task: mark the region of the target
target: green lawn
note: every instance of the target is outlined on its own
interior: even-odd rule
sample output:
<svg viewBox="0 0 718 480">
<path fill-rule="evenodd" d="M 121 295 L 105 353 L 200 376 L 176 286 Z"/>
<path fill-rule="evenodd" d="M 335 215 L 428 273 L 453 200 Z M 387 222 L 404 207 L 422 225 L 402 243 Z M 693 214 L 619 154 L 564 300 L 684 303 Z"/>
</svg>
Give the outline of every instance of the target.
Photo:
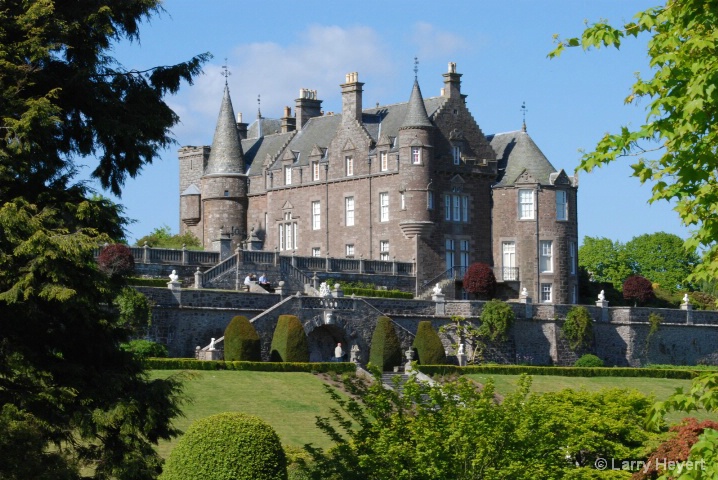
<svg viewBox="0 0 718 480">
<path fill-rule="evenodd" d="M 329 408 L 335 406 L 325 391 L 321 379 L 309 373 L 279 373 L 244 371 L 192 371 L 193 378 L 185 382 L 185 393 L 193 402 L 183 406 L 184 417 L 175 420 L 175 425 L 183 431 L 195 420 L 221 412 L 236 411 L 258 416 L 270 424 L 277 432 L 283 444 L 300 448 L 307 442 L 326 448 L 331 444 L 327 437 L 319 431 L 315 425 L 316 416 L 329 416 Z M 159 447 L 160 454 L 166 458 L 177 440 L 173 442 L 162 442 Z M 164 377 L 177 372 L 157 370 L 151 373 L 156 377 Z"/>
<path fill-rule="evenodd" d="M 687 391 L 691 384 L 691 380 L 666 379 L 660 378 L 626 377 L 574 377 L 539 375 L 533 375 L 531 391 L 540 393 L 554 391 L 569 388 L 576 390 L 584 388 L 589 391 L 597 391 L 604 388 L 611 388 L 634 389 L 648 396 L 652 395 L 658 400 L 664 400 L 675 391 L 675 388 L 682 387 Z M 489 378 L 493 378 L 497 393 L 504 395 L 515 390 L 519 375 L 500 375 L 470 374 L 465 376 L 483 385 Z M 694 416 L 700 420 L 707 419 L 718 420 L 718 415 L 710 415 L 704 412 L 695 412 L 689 416 Z M 688 415 L 684 413 L 672 413 L 667 416 L 667 420 L 671 423 L 677 422 Z"/>
</svg>

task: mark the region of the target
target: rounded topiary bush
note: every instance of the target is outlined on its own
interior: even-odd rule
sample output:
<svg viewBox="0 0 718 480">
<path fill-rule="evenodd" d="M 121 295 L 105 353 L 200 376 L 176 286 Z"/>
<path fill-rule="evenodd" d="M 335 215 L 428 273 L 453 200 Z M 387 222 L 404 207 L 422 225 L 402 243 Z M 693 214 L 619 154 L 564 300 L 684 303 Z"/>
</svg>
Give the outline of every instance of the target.
<svg viewBox="0 0 718 480">
<path fill-rule="evenodd" d="M 595 355 L 591 354 L 583 354 L 574 364 L 575 367 L 589 367 L 587 368 L 596 367 L 604 367 L 604 361 Z"/>
<path fill-rule="evenodd" d="M 421 321 L 418 325 L 416 335 L 412 346 L 418 356 L 417 361 L 423 365 L 436 365 L 446 363 L 446 357 L 444 347 L 436 331 L 434 330 L 430 321 Z"/>
<path fill-rule="evenodd" d="M 497 285 L 496 279 L 492 267 L 484 263 L 473 263 L 468 268 L 463 279 L 463 288 L 466 292 L 471 293 L 482 299 L 489 299 L 493 297 L 495 293 Z"/>
<path fill-rule="evenodd" d="M 565 338 L 568 340 L 570 348 L 576 350 L 583 348 L 589 348 L 593 341 L 593 323 L 589 311 L 584 307 L 573 307 L 568 313 L 565 321 L 561 329 Z"/>
<path fill-rule="evenodd" d="M 135 265 L 134 258 L 129 247 L 123 244 L 113 244 L 103 247 L 98 256 L 97 261 L 98 266 L 101 271 L 110 277 L 122 277 L 128 275 L 134 271 Z"/>
<path fill-rule="evenodd" d="M 235 412 L 227 412 L 204 418 L 194 422 L 180 439 L 172 451 L 159 478 L 165 480 L 287 480 L 286 457 L 278 436 L 272 427 L 257 417 Z"/>
<path fill-rule="evenodd" d="M 132 352 L 136 356 L 143 358 L 166 358 L 168 355 L 168 350 L 166 345 L 152 341 L 143 339 L 136 339 L 129 342 L 121 344 L 120 346 L 123 350 Z"/>
<path fill-rule="evenodd" d="M 393 324 L 389 318 L 385 316 L 381 316 L 377 319 L 377 323 L 373 333 L 370 349 L 369 362 L 383 370 L 389 370 L 402 363 L 401 346 Z"/>
<path fill-rule="evenodd" d="M 309 351 L 308 342 L 302 324 L 296 316 L 292 315 L 281 315 L 278 319 L 276 327 L 273 336 L 270 351 L 270 361 L 281 362 L 309 362 Z"/>
<path fill-rule="evenodd" d="M 515 315 L 510 305 L 502 301 L 494 299 L 488 302 L 483 307 L 480 317 L 481 324 L 478 330 L 480 335 L 494 341 L 504 341 L 508 340 L 508 333 L 515 319 Z"/>
<path fill-rule="evenodd" d="M 245 316 L 234 316 L 226 328 L 224 334 L 224 357 L 226 361 L 261 361 L 261 345 L 260 338 L 254 327 Z"/>
</svg>

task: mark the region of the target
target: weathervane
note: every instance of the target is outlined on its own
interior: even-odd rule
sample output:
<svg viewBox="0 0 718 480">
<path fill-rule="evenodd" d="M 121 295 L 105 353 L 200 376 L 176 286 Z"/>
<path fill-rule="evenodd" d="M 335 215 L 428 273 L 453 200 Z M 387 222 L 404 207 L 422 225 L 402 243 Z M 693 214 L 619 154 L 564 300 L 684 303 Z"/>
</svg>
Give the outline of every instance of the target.
<svg viewBox="0 0 718 480">
<path fill-rule="evenodd" d="M 522 131 L 526 132 L 526 118 L 527 108 L 525 104 L 525 100 L 524 102 L 523 100 L 521 108 L 523 119 Z"/>
<path fill-rule="evenodd" d="M 261 113 L 261 96 L 259 93 L 257 97 L 258 109 L 258 118 L 260 119 L 262 118 Z"/>
<path fill-rule="evenodd" d="M 419 62 L 417 57 L 415 55 L 414 60 L 414 66 L 415 80 L 418 79 L 418 66 Z"/>
<path fill-rule="evenodd" d="M 232 73 L 228 70 L 228 66 L 227 57 L 225 57 L 225 63 L 221 68 L 223 69 L 222 76 L 226 77 L 225 78 L 225 85 L 229 84 L 228 83 L 228 78 L 231 74 Z"/>
</svg>

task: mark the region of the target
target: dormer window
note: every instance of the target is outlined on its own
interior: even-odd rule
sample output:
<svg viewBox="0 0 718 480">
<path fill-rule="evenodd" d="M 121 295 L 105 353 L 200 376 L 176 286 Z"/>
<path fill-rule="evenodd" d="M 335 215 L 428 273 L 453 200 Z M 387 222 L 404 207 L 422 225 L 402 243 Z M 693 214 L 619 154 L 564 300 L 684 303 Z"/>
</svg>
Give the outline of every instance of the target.
<svg viewBox="0 0 718 480">
<path fill-rule="evenodd" d="M 346 156 L 345 159 L 345 166 L 346 176 L 353 176 L 354 174 L 353 157 L 351 156 Z"/>
<path fill-rule="evenodd" d="M 458 145 L 453 145 L 452 148 L 453 164 L 455 165 L 459 165 L 461 160 L 461 147 Z"/>
<path fill-rule="evenodd" d="M 284 167 L 285 181 L 285 185 L 291 185 L 292 183 L 292 170 L 291 166 L 286 166 Z"/>
<path fill-rule="evenodd" d="M 319 161 L 314 161 L 313 163 L 312 161 L 312 177 L 313 181 L 319 181 L 320 179 Z"/>
<path fill-rule="evenodd" d="M 387 151 L 383 151 L 381 152 L 380 153 L 380 171 L 387 171 L 388 169 L 388 153 Z"/>
</svg>

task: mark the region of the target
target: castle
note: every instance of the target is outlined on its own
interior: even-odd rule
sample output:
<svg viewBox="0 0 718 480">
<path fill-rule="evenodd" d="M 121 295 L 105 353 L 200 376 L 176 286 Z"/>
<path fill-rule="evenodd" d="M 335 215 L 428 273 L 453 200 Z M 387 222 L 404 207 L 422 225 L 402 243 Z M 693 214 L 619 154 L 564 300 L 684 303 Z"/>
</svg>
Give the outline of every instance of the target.
<svg viewBox="0 0 718 480">
<path fill-rule="evenodd" d="M 577 303 L 578 291 L 577 177 L 555 169 L 523 128 L 513 132 L 485 136 L 468 110 L 455 64 L 450 62 L 439 97 L 424 98 L 416 78 L 407 102 L 364 109 L 362 102 L 362 86 L 357 73 L 349 73 L 341 86 L 342 114 L 323 114 L 316 90 L 301 89 L 293 115 L 287 106 L 281 119 L 257 118 L 251 125 L 242 122 L 241 113 L 236 119 L 226 84 L 212 146 L 183 146 L 179 151 L 180 173 L 180 233 L 192 232 L 208 250 L 216 250 L 222 236 L 231 238 L 231 248 L 250 248 L 292 255 L 415 262 L 417 282 L 427 283 L 445 274 L 458 279 L 472 262 L 492 264 L 498 281 L 517 293 L 523 290 L 540 303 Z"/>
</svg>

